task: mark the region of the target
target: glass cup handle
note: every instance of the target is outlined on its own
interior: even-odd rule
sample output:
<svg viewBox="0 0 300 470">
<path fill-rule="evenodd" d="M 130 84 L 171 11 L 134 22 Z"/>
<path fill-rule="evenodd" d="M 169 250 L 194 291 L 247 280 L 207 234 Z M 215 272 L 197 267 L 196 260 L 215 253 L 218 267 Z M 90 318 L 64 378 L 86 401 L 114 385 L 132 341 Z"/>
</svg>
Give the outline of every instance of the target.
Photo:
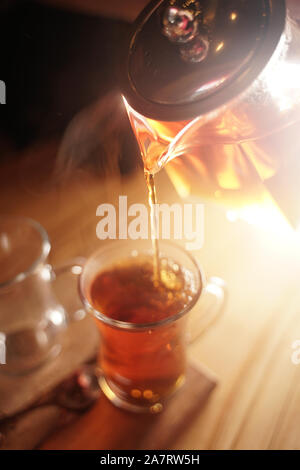
<svg viewBox="0 0 300 470">
<path fill-rule="evenodd" d="M 188 342 L 192 343 L 214 323 L 220 317 L 224 310 L 227 298 L 227 290 L 225 281 L 218 277 L 213 276 L 208 279 L 201 293 L 200 298 L 191 312 L 188 327 Z"/>
<path fill-rule="evenodd" d="M 66 313 L 67 322 L 78 321 L 84 318 L 86 314 L 79 296 L 78 289 L 78 281 L 84 265 L 86 261 L 86 259 L 82 257 L 77 257 L 60 266 L 50 268 L 51 278 L 56 296 L 59 302 L 63 307 Z"/>
</svg>

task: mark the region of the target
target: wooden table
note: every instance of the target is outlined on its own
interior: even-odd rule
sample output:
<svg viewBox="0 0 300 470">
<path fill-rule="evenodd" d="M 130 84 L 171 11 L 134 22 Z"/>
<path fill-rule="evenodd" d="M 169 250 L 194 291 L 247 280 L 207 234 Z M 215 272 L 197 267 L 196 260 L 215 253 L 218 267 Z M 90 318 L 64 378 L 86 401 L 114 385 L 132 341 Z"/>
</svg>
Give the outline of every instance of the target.
<svg viewBox="0 0 300 470">
<path fill-rule="evenodd" d="M 206 406 L 198 414 L 189 428 L 171 446 L 176 449 L 300 449 L 300 367 L 291 362 L 292 343 L 300 337 L 300 236 L 288 230 L 264 229 L 240 221 L 230 224 L 223 209 L 205 204 L 205 246 L 195 254 L 208 274 L 215 274 L 224 278 L 228 284 L 229 298 L 225 314 L 190 347 L 190 353 L 196 362 L 203 363 L 219 377 L 219 383 Z M 71 178 L 61 184 L 50 178 L 50 168 L 57 151 L 57 142 L 48 142 L 29 149 L 17 161 L 8 155 L 0 169 L 0 213 L 26 215 L 38 220 L 48 231 L 52 242 L 51 263 L 60 263 L 76 255 L 89 255 L 101 242 L 96 237 L 96 207 L 103 202 L 117 203 L 119 194 L 128 195 L 128 204 L 146 201 L 145 185 L 141 171 L 124 179 L 115 177 L 104 180 L 81 170 L 76 170 Z M 42 449 L 99 448 L 99 441 L 109 449 L 115 427 L 122 427 L 122 417 L 106 429 L 104 437 L 101 421 L 103 411 L 99 403 L 70 427 L 52 437 L 43 445 Z M 177 197 L 166 175 L 162 173 L 158 179 L 159 201 L 166 202 L 176 201 Z M 134 431 L 136 422 L 133 418 L 130 438 L 119 446 L 134 448 Z"/>
</svg>

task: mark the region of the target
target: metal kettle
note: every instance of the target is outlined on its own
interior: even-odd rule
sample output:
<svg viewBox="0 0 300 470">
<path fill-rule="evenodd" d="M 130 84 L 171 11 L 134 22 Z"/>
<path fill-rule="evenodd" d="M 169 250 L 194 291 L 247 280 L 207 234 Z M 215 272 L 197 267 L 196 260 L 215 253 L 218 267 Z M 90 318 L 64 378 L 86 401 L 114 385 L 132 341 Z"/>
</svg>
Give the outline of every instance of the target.
<svg viewBox="0 0 300 470">
<path fill-rule="evenodd" d="M 146 170 L 154 174 L 164 166 L 181 197 L 196 194 L 234 207 L 262 201 L 266 195 L 270 196 L 295 228 L 300 222 L 300 28 L 283 0 L 156 0 L 150 3 L 136 21 L 125 55 L 122 91 L 132 127 L 138 141 Z"/>
</svg>

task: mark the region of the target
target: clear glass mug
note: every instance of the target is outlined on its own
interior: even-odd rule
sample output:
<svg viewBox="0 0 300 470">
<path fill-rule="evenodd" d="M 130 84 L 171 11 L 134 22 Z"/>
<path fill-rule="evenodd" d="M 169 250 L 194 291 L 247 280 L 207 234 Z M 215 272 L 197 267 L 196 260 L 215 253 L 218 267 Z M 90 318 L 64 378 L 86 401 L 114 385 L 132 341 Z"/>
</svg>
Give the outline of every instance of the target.
<svg viewBox="0 0 300 470">
<path fill-rule="evenodd" d="M 77 278 L 81 271 L 75 260 L 62 267 L 55 269 L 46 262 L 51 246 L 47 233 L 41 225 L 32 219 L 20 217 L 1 216 L 0 221 L 0 373 L 21 374 L 27 373 L 42 365 L 49 359 L 58 355 L 62 347 L 63 333 L 71 316 L 70 308 L 74 308 L 74 315 L 80 305 L 80 301 L 76 292 Z M 68 301 L 64 302 L 61 295 L 65 289 L 65 281 L 61 276 L 67 273 L 72 273 L 72 292 L 68 289 Z M 74 298 L 73 305 L 69 298 Z"/>
<path fill-rule="evenodd" d="M 113 319 L 94 307 L 91 298 L 91 285 L 98 274 L 120 262 L 140 255 L 153 254 L 151 241 L 145 240 L 116 241 L 105 246 L 94 253 L 85 263 L 79 282 L 79 292 L 86 310 L 96 316 L 101 339 L 100 354 L 101 375 L 99 381 L 100 387 L 109 400 L 118 407 L 135 412 L 160 412 L 166 399 L 184 383 L 186 368 L 186 346 L 221 312 L 225 297 L 224 282 L 218 278 L 211 278 L 206 284 L 203 275 L 195 259 L 181 247 L 170 242 L 160 241 L 160 255 L 172 260 L 189 271 L 193 277 L 196 288 L 195 295 L 182 311 L 155 323 L 137 324 Z M 194 314 L 187 315 L 192 309 Z"/>
</svg>

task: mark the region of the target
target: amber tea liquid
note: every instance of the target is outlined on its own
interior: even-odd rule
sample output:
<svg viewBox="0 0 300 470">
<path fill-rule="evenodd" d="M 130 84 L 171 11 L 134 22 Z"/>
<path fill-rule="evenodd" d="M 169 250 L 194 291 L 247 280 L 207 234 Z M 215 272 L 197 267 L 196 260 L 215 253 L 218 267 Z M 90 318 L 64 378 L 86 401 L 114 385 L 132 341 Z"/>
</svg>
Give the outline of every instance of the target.
<svg viewBox="0 0 300 470">
<path fill-rule="evenodd" d="M 284 131 L 278 134 L 277 138 L 270 134 L 271 130 L 266 128 L 266 136 L 260 136 L 261 123 L 260 116 L 245 113 L 238 108 L 233 111 L 229 109 L 224 113 L 200 126 L 194 134 L 186 136 L 178 147 L 174 149 L 174 153 L 166 159 L 168 149 L 175 139 L 186 127 L 191 121 L 166 122 L 158 121 L 142 116 L 125 103 L 132 128 L 140 148 L 145 170 L 153 174 L 165 168 L 172 182 L 180 196 L 198 195 L 203 198 L 228 205 L 232 207 L 239 207 L 257 202 L 261 203 L 266 197 L 266 189 L 263 183 L 273 177 L 278 169 L 278 160 L 285 160 L 286 149 L 295 134 L 294 126 L 290 126 L 290 132 Z"/>
<path fill-rule="evenodd" d="M 99 273 L 91 283 L 89 295 L 92 306 L 108 318 L 127 323 L 127 328 L 121 328 L 98 320 L 98 326 L 102 337 L 100 361 L 107 384 L 113 393 L 127 402 L 141 406 L 154 406 L 153 411 L 160 411 L 161 401 L 182 383 L 185 371 L 185 337 L 184 330 L 185 316 L 169 323 L 154 326 L 153 324 L 172 318 L 184 310 L 196 293 L 192 274 L 172 260 L 160 258 L 160 279 L 158 283 L 153 283 L 153 261 L 151 256 L 138 257 L 122 261 Z"/>
</svg>

